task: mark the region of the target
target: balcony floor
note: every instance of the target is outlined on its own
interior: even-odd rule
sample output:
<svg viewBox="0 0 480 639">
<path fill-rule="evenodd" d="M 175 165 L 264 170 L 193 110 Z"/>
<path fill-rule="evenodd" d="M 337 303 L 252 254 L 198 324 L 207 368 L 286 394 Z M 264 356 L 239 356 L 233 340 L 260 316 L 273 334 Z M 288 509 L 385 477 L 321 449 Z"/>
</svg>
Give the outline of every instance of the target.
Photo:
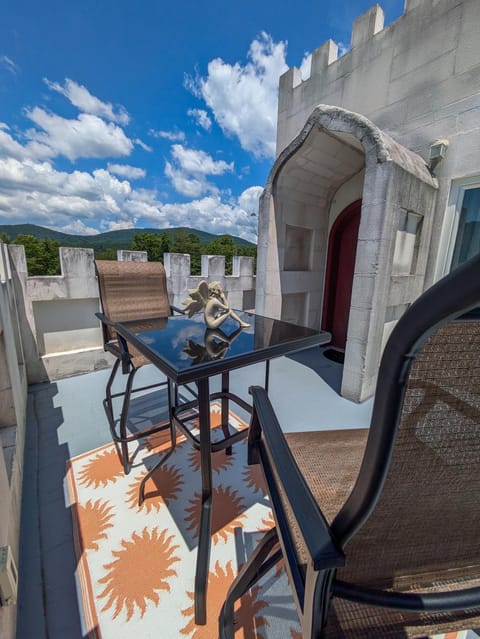
<svg viewBox="0 0 480 639">
<path fill-rule="evenodd" d="M 73 542 L 71 510 L 66 506 L 65 489 L 66 463 L 68 459 L 110 442 L 110 434 L 102 403 L 109 370 L 104 370 L 30 387 L 29 399 L 22 510 L 20 578 L 17 632 L 17 639 L 81 639 L 82 633 L 75 579 L 76 563 Z M 362 427 L 368 426 L 372 405 L 371 400 L 359 405 L 341 398 L 332 387 L 338 386 L 340 366 L 326 359 L 317 348 L 300 353 L 293 358 L 280 358 L 271 362 L 270 395 L 281 424 L 286 431 Z M 248 386 L 263 383 L 264 367 L 257 365 L 231 373 L 231 389 L 241 396 L 248 398 Z M 137 383 L 150 383 L 160 378 L 152 365 L 139 371 Z M 166 406 L 155 404 L 159 419 L 165 414 Z M 213 379 L 213 390 L 219 390 L 219 379 Z M 151 395 L 137 401 L 151 401 Z"/>
</svg>

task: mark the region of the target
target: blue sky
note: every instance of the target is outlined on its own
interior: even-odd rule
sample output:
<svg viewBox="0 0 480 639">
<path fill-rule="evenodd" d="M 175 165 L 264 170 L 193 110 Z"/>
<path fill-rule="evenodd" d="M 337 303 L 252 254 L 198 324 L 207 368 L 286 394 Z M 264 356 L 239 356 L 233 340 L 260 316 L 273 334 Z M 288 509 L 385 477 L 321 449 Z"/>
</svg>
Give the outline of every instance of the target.
<svg viewBox="0 0 480 639">
<path fill-rule="evenodd" d="M 352 21 L 374 3 L 367 0 L 300 0 L 292 4 L 273 2 L 169 1 L 84 0 L 80 3 L 60 1 L 4 0 L 0 7 L 0 223 L 9 224 L 30 222 L 71 233 L 88 234 L 129 227 L 156 228 L 187 226 L 215 233 L 229 233 L 253 240 L 258 199 L 274 159 L 278 77 L 291 66 L 298 66 L 308 76 L 308 54 L 330 37 L 337 42 L 341 53 L 349 48 Z M 383 0 L 387 25 L 402 14 L 404 0 Z"/>
</svg>

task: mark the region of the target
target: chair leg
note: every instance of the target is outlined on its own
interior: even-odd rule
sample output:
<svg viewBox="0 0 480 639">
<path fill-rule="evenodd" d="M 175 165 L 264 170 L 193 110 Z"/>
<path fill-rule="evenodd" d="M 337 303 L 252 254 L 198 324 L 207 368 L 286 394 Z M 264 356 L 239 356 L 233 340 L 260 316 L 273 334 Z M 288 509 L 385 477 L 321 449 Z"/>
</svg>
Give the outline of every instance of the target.
<svg viewBox="0 0 480 639">
<path fill-rule="evenodd" d="M 235 601 L 238 599 L 260 579 L 282 556 L 281 552 L 275 553 L 271 561 L 266 561 L 275 545 L 278 543 L 278 536 L 275 528 L 273 528 L 266 533 L 257 546 L 248 561 L 243 565 L 228 591 L 226 598 L 219 615 L 219 635 L 220 639 L 234 639 L 234 609 Z"/>
<path fill-rule="evenodd" d="M 133 384 L 134 377 L 137 369 L 133 366 L 128 376 L 122 408 L 119 427 L 122 463 L 123 465 L 125 474 L 129 474 L 130 470 L 130 464 L 128 452 L 127 430 L 128 412 L 129 412 L 130 400 Z"/>
<path fill-rule="evenodd" d="M 109 418 L 109 420 L 112 424 L 114 421 L 113 408 L 112 395 L 111 391 L 114 379 L 118 370 L 121 361 L 117 358 L 114 363 L 107 384 L 106 389 L 106 393 L 105 404 Z"/>
</svg>

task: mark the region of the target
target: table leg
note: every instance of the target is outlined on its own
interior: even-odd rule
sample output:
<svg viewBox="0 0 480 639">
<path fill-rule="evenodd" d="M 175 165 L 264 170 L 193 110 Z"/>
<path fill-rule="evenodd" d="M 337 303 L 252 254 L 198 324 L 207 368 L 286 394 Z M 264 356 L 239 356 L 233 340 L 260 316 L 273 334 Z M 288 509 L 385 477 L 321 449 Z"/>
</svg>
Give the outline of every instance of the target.
<svg viewBox="0 0 480 639">
<path fill-rule="evenodd" d="M 200 444 L 201 473 L 202 487 L 202 501 L 197 560 L 195 579 L 195 592 L 194 596 L 195 610 L 195 624 L 200 625 L 206 625 L 206 596 L 210 554 L 211 532 L 212 500 L 211 442 L 210 425 L 210 404 L 209 381 L 208 378 L 197 381 L 199 414 Z"/>
<path fill-rule="evenodd" d="M 229 424 L 229 401 L 228 397 L 229 387 L 229 372 L 227 371 L 222 374 L 222 389 L 221 412 L 221 424 L 223 433 L 226 438 L 230 435 Z M 226 454 L 231 456 L 232 452 L 232 447 L 230 446 L 226 448 Z"/>
</svg>

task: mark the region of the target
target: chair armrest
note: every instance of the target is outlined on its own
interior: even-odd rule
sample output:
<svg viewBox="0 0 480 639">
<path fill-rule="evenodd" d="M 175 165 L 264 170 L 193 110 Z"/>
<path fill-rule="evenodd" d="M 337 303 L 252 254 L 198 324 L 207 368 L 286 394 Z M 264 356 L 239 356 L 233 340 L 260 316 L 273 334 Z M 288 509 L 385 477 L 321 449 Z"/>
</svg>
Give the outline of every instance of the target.
<svg viewBox="0 0 480 639">
<path fill-rule="evenodd" d="M 170 305 L 170 306 L 172 313 L 176 312 L 180 314 L 185 315 L 185 310 L 183 309 L 181 309 L 173 305 Z"/>
<path fill-rule="evenodd" d="M 288 517 L 283 511 L 280 494 L 286 499 L 303 537 L 312 567 L 316 571 L 340 567 L 345 564 L 345 556 L 333 537 L 329 525 L 313 496 L 293 457 L 265 389 L 254 385 L 249 390 L 253 398 L 253 413 L 249 436 L 249 448 L 256 447 L 263 467 L 279 529 L 282 537 L 282 526 L 292 537 L 288 524 Z"/>
<path fill-rule="evenodd" d="M 112 326 L 110 327 L 114 327 L 114 323 L 105 316 L 104 313 L 100 312 L 96 312 L 95 315 L 102 323 L 102 324 Z"/>
</svg>

